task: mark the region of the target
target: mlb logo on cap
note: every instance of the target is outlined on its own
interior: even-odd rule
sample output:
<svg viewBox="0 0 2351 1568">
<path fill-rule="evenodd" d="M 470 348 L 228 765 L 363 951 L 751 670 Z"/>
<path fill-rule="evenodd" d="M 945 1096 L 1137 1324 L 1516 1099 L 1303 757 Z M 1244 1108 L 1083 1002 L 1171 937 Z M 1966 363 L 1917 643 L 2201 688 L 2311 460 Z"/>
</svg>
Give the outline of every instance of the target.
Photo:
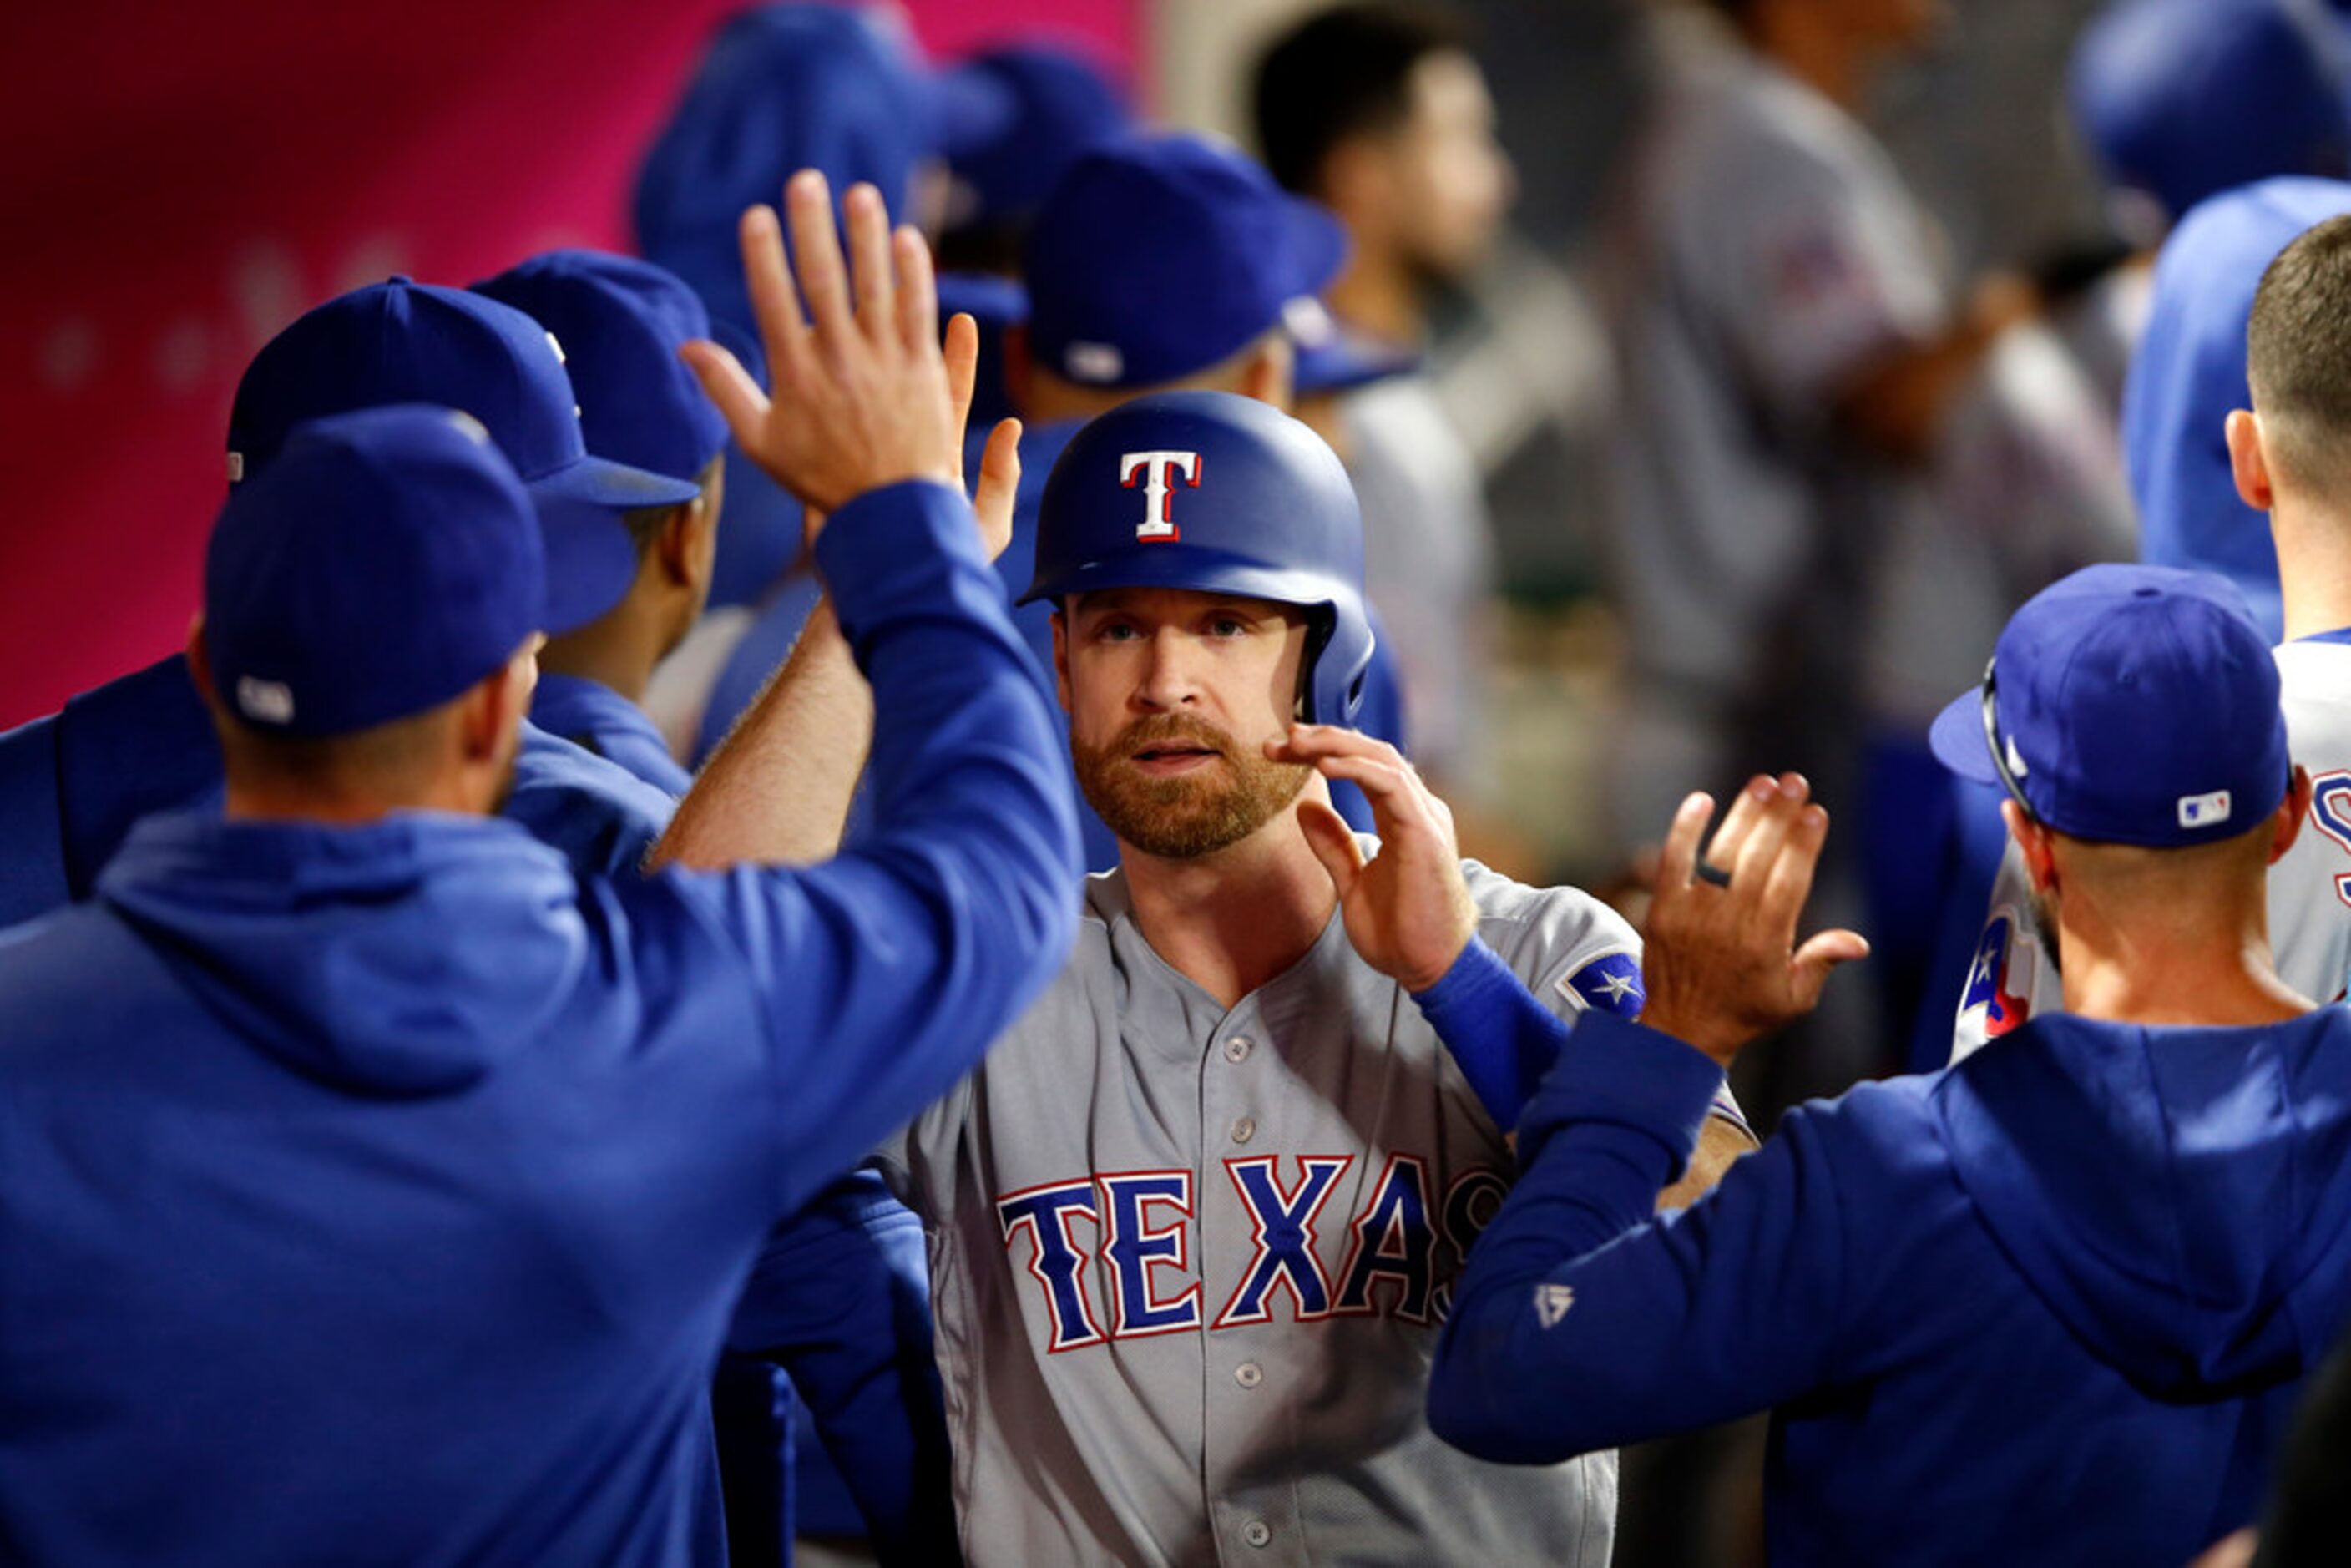
<svg viewBox="0 0 2351 1568">
<path fill-rule="evenodd" d="M 2183 797 L 2179 802 L 2179 823 L 2183 828 L 2205 828 L 2227 821 L 2231 816 L 2231 794 L 2224 789 L 2199 796 Z"/>
</svg>

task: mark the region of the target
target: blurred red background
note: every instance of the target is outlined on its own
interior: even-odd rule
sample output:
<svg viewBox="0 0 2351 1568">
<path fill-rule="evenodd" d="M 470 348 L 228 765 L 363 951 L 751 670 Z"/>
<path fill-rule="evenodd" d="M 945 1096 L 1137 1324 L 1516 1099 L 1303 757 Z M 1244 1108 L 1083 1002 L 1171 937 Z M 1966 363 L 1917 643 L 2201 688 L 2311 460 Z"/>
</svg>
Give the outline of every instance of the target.
<svg viewBox="0 0 2351 1568">
<path fill-rule="evenodd" d="M 10 482 L 0 546 L 0 728 L 57 706 L 66 696 L 176 648 L 197 602 L 203 538 L 225 489 L 223 436 L 235 380 L 251 353 L 288 319 L 335 292 L 396 272 L 460 285 L 559 243 L 626 248 L 626 202 L 639 152 L 674 103 L 704 37 L 743 0 L 413 0 L 394 8 L 228 0 L 196 5 L 91 0 L 78 5 L 12 7 L 0 27 L 10 91 L 0 95 L 5 255 L 0 256 L 0 467 Z M 908 0 L 903 8 L 933 58 L 1005 37 L 1018 26 L 1090 40 L 1134 77 L 1134 0 Z"/>
</svg>

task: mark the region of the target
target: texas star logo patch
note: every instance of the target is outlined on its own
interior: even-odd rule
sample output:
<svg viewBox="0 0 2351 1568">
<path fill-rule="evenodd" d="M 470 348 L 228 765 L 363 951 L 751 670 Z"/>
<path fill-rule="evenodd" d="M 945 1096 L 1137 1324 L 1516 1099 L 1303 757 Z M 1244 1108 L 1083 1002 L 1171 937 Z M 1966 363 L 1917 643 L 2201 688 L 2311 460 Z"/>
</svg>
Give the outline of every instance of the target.
<svg viewBox="0 0 2351 1568">
<path fill-rule="evenodd" d="M 1562 1284 L 1544 1283 L 1534 1287 L 1534 1306 L 1540 1326 L 1546 1331 L 1554 1328 L 1574 1303 L 1573 1288 Z"/>
<path fill-rule="evenodd" d="M 1646 1000 L 1637 959 L 1630 953 L 1615 952 L 1594 958 L 1558 982 L 1561 990 L 1585 1007 L 1630 1019 L 1637 1019 Z"/>
<path fill-rule="evenodd" d="M 2031 986 L 2029 980 L 2010 990 L 2012 950 L 2017 934 L 2018 915 L 2014 910 L 2004 907 L 1997 910 L 1985 927 L 1973 958 L 1959 1009 L 1962 1015 L 1980 1007 L 1985 1009 L 1984 1032 L 1987 1039 L 2001 1036 L 2022 1026 L 2031 1016 Z"/>
<path fill-rule="evenodd" d="M 1186 487 L 1199 487 L 1203 465 L 1200 453 L 1194 451 L 1152 450 L 1122 454 L 1118 461 L 1121 487 L 1134 488 L 1139 481 L 1145 492 L 1146 506 L 1143 521 L 1136 528 L 1136 538 L 1149 542 L 1172 542 L 1181 536 L 1172 515 L 1174 489 L 1179 481 Z"/>
</svg>

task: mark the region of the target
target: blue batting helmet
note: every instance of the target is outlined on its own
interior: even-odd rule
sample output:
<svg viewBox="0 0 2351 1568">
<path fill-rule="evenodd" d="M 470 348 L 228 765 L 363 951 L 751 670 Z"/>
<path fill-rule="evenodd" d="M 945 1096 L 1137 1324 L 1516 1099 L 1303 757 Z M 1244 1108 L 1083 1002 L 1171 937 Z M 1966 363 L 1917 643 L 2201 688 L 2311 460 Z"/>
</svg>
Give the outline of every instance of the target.
<svg viewBox="0 0 2351 1568">
<path fill-rule="evenodd" d="M 1350 724 L 1361 705 L 1374 640 L 1364 601 L 1362 523 L 1354 493 L 1338 457 L 1308 426 L 1256 400 L 1221 392 L 1176 392 L 1137 398 L 1101 415 L 1079 432 L 1054 465 L 1039 506 L 1035 576 L 1020 602 L 1121 587 L 1162 587 L 1229 593 L 1297 606 L 1309 612 L 1311 630 L 1301 712 L 1308 722 Z"/>
</svg>

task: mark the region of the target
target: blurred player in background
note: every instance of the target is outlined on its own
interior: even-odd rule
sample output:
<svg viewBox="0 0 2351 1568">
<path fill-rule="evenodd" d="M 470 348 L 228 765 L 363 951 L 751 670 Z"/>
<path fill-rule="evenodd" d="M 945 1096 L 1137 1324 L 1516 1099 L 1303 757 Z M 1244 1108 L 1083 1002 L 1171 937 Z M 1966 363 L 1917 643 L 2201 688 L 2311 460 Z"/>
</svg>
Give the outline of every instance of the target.
<svg viewBox="0 0 2351 1568">
<path fill-rule="evenodd" d="M 2158 274 L 2157 319 L 2165 324 L 2136 374 L 2179 378 L 2170 401 L 2202 413 L 2199 434 L 2134 452 L 2138 463 L 2194 472 L 2209 465 L 2215 438 L 2232 473 L 2234 510 L 2271 537 L 2283 590 L 2284 643 L 2274 650 L 2294 757 L 2314 779 L 2309 828 L 2271 871 L 2268 932 L 2283 981 L 2320 1003 L 2341 998 L 2351 973 L 2351 385 L 2339 374 L 2351 351 L 2351 184 L 2285 178 L 2235 191 L 2201 204 L 2169 241 Z M 1953 1059 L 2064 1005 L 2064 977 L 2026 863 L 2012 849 L 2003 861 L 1959 1008 Z M 2249 314 L 2238 308 L 2247 278 L 2259 282 Z"/>
<path fill-rule="evenodd" d="M 2114 442 L 2085 382 L 2045 332 L 2020 332 L 2037 308 L 2032 289 L 2016 278 L 1989 279 L 1968 306 L 1955 308 L 1938 237 L 1856 112 L 1886 66 L 1928 42 L 1938 17 L 1929 0 L 1718 0 L 1661 18 L 1659 98 L 1628 178 L 1614 244 L 1623 418 L 1614 444 L 1614 571 L 1632 658 L 1616 764 L 1622 833 L 1694 779 L 1725 789 L 1760 765 L 1794 766 L 1826 800 L 1861 802 L 1858 835 L 1823 870 L 1822 901 L 1832 918 L 1866 900 L 1881 994 L 1842 987 L 1833 1006 L 1912 1017 L 1940 912 L 1949 811 L 1935 811 L 1949 792 L 1920 742 L 1927 718 L 2013 605 L 2064 570 L 2130 553 L 2129 516 Z M 1782 1103 L 1886 1065 L 1844 1054 L 1881 1034 L 1857 1014 L 1812 1026 L 1807 1049 L 1774 1055 Z"/>
<path fill-rule="evenodd" d="M 1494 136 L 1494 106 L 1463 31 L 1440 11 L 1375 2 L 1318 10 L 1274 41 L 1259 59 L 1251 89 L 1255 129 L 1269 168 L 1281 185 L 1330 207 L 1348 231 L 1349 259 L 1322 294 L 1339 331 L 1368 356 L 1418 356 L 1427 350 L 1434 290 L 1464 278 L 1488 256 L 1514 193 L 1512 168 Z M 1493 801 L 1489 736 L 1496 569 L 1493 535 L 1477 465 L 1424 375 L 1401 368 L 1368 381 L 1338 403 L 1343 448 L 1364 511 L 1366 586 L 1394 636 L 1416 762 L 1459 810 Z"/>
</svg>

